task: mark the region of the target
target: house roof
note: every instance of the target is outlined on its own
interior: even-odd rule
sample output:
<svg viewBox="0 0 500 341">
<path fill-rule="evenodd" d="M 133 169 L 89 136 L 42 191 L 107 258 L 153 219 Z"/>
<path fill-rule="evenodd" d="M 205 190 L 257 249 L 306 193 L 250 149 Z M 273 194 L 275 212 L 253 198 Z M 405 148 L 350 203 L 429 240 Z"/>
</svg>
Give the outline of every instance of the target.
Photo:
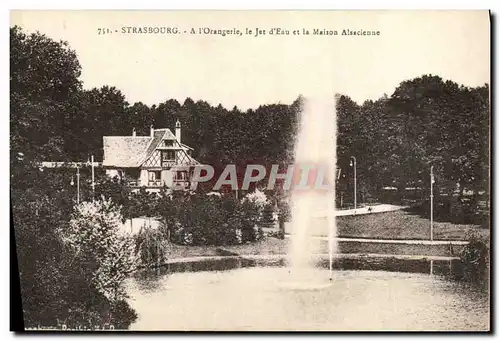
<svg viewBox="0 0 500 341">
<path fill-rule="evenodd" d="M 186 145 L 182 143 L 181 142 L 181 146 L 186 149 L 189 150 L 195 150 L 193 148 Z"/>
<path fill-rule="evenodd" d="M 150 138 L 151 140 L 149 145 L 141 160 L 137 166 L 140 166 L 153 152 L 158 146 L 164 137 L 166 138 L 170 138 L 173 134 L 167 129 L 157 129 L 159 130 L 154 130 L 154 133 L 153 138 Z"/>
<path fill-rule="evenodd" d="M 156 149 L 164 138 L 175 139 L 175 135 L 170 130 L 165 128 L 166 129 L 155 129 L 154 132 L 153 137 L 149 136 L 104 136 L 103 139 L 104 155 L 103 166 L 126 167 L 140 167 Z M 189 158 L 194 163 L 198 163 L 193 158 Z M 182 144 L 183 147 L 191 148 Z"/>
<path fill-rule="evenodd" d="M 192 165 L 193 164 L 199 165 L 200 163 L 191 156 L 188 154 L 186 154 L 186 155 Z"/>
<path fill-rule="evenodd" d="M 103 162 L 103 166 L 135 167 L 140 166 L 141 162 L 146 154 L 153 138 L 149 137 L 115 136 L 104 136 L 103 139 L 104 155 Z"/>
</svg>

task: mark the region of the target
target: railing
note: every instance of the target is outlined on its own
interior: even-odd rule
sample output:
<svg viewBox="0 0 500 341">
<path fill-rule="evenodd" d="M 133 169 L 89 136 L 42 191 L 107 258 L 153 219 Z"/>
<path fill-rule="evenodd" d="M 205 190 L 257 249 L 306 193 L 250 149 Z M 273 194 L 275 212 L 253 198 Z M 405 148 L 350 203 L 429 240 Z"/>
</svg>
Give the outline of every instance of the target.
<svg viewBox="0 0 500 341">
<path fill-rule="evenodd" d="M 164 184 L 161 180 L 149 181 L 145 184 L 139 180 L 137 181 L 128 181 L 127 183 L 129 187 L 140 187 L 145 186 L 146 188 L 149 187 L 162 187 L 165 185 Z M 172 186 L 173 187 L 180 188 L 178 187 L 187 189 L 190 185 L 190 182 L 186 180 L 179 180 L 173 179 Z"/>
</svg>

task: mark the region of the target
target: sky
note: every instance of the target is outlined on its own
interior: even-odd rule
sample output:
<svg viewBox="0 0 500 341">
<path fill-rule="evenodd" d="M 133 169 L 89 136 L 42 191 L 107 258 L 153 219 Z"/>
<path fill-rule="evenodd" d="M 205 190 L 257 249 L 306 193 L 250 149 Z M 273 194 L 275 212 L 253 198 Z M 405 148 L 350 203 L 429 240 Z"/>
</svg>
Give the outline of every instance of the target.
<svg viewBox="0 0 500 341">
<path fill-rule="evenodd" d="M 128 11 L 11 11 L 11 25 L 19 25 L 29 32 L 39 31 L 56 40 L 65 40 L 76 52 L 82 68 L 81 78 L 86 89 L 106 85 L 115 86 L 123 92 L 128 102 L 142 102 L 148 105 L 157 104 L 171 98 L 182 102 L 188 97 L 231 108 L 235 105 L 244 110 L 271 103 L 290 103 L 300 95 L 328 96 L 335 93 L 346 94 L 360 104 L 365 100 L 379 98 L 385 93 L 390 95 L 401 81 L 427 74 L 432 74 L 469 86 L 479 86 L 490 81 L 490 42 L 489 13 L 484 11 Z M 206 27 L 212 29 L 267 30 L 265 35 L 228 36 L 189 34 L 190 30 Z M 122 27 L 177 27 L 181 33 L 177 35 L 122 34 Z M 380 36 L 341 36 L 342 29 L 380 31 Z M 311 35 L 314 28 L 338 31 L 338 36 Z M 289 35 L 268 35 L 271 28 L 289 29 Z M 98 34 L 99 28 L 111 30 L 111 34 Z M 303 29 L 309 30 L 310 35 L 303 35 Z M 301 35 L 294 35 L 293 30 L 298 30 Z"/>
</svg>

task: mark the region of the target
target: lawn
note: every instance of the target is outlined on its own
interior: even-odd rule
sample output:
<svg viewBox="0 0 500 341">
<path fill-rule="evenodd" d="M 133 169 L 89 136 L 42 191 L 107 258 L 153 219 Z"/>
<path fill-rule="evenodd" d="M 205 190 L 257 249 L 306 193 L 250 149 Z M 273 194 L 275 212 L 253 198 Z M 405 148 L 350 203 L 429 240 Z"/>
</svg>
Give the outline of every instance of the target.
<svg viewBox="0 0 500 341">
<path fill-rule="evenodd" d="M 429 220 L 402 210 L 390 212 L 368 214 L 353 216 L 342 216 L 336 218 L 338 236 L 345 238 L 396 239 L 406 239 L 429 240 L 430 232 L 430 224 Z M 186 246 L 171 244 L 168 253 L 169 259 L 203 256 L 215 256 L 220 255 L 220 248 L 235 254 L 269 255 L 276 254 L 286 254 L 288 240 L 284 240 L 268 237 L 259 242 L 240 245 L 222 246 Z M 417 254 L 440 255 L 445 256 L 447 246 L 421 246 L 401 245 L 361 244 L 349 241 L 340 243 L 339 251 L 343 253 L 376 253 L 399 254 Z M 489 230 L 481 228 L 475 225 L 463 225 L 446 222 L 434 222 L 434 240 L 465 240 L 467 231 L 474 231 L 485 238 L 489 238 Z M 327 252 L 326 241 L 323 250 Z"/>
<path fill-rule="evenodd" d="M 169 247 L 168 246 L 167 256 L 169 259 L 178 258 L 185 258 L 203 256 L 216 256 L 218 255 L 217 251 L 217 247 L 213 246 L 192 246 L 178 245 L 171 243 Z"/>
<path fill-rule="evenodd" d="M 221 255 L 220 250 L 222 250 L 235 254 L 269 255 L 274 254 L 286 254 L 286 241 L 277 238 L 267 237 L 260 241 L 253 243 L 239 245 L 217 246 L 188 246 L 171 244 L 169 248 L 167 257 L 170 259 L 185 258 L 204 256 L 217 256 Z"/>
<path fill-rule="evenodd" d="M 400 210 L 391 212 L 369 214 L 354 216 L 342 216 L 336 218 L 338 237 L 347 237 L 385 239 L 430 239 L 430 220 L 417 215 Z M 476 225 L 455 224 L 448 222 L 434 222 L 434 240 L 465 240 L 467 231 L 474 231 L 484 237 L 489 238 L 489 230 L 482 228 Z"/>
<path fill-rule="evenodd" d="M 236 254 L 255 255 L 269 255 L 286 254 L 287 249 L 288 245 L 288 241 L 271 237 L 267 237 L 262 240 L 257 242 L 239 245 L 224 246 L 223 249 L 231 252 Z"/>
</svg>

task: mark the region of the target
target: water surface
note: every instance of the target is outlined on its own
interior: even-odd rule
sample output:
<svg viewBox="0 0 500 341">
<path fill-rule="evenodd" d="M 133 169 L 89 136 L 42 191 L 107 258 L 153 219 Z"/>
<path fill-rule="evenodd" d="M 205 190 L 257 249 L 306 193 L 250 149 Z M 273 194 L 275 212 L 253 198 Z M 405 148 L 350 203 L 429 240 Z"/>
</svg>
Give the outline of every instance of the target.
<svg viewBox="0 0 500 341">
<path fill-rule="evenodd" d="M 429 274 L 380 271 L 360 271 L 356 270 L 334 271 L 334 281 L 328 281 L 328 269 L 318 269 L 309 274 L 310 286 L 291 281 L 289 270 L 283 267 L 251 267 L 220 271 L 211 271 L 149 274 L 135 277 L 128 284 L 131 304 L 140 317 L 130 326 L 132 330 L 287 331 L 317 330 L 322 331 L 485 331 L 489 329 L 489 299 L 487 294 L 472 287 Z"/>
</svg>

